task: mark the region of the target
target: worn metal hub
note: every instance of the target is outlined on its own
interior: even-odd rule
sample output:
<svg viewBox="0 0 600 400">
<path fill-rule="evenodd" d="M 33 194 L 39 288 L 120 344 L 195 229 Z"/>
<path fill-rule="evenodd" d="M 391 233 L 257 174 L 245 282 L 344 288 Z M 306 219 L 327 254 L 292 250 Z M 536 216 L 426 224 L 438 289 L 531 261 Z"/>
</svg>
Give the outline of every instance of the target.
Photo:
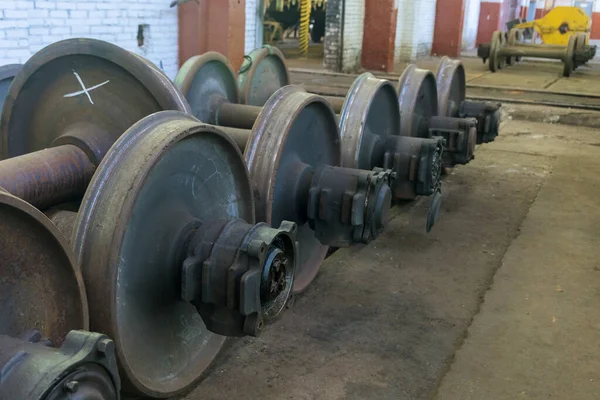
<svg viewBox="0 0 600 400">
<path fill-rule="evenodd" d="M 461 106 L 458 112 L 458 117 L 463 118 L 475 118 L 477 122 L 477 144 L 489 143 L 495 140 L 499 133 L 499 128 L 501 117 L 500 109 L 501 103 L 468 101 L 464 101 Z"/>
<path fill-rule="evenodd" d="M 321 243 L 339 247 L 347 247 L 354 243 L 368 243 L 379 236 L 387 222 L 387 214 L 390 207 L 392 194 L 389 185 L 391 172 L 386 170 L 376 171 L 360 170 L 328 166 L 320 166 L 311 171 L 311 181 L 308 195 L 307 214 L 309 225 L 315 232 L 316 236 Z M 302 189 L 296 193 L 296 198 L 301 199 L 306 195 Z M 302 171 L 300 179 L 309 174 Z"/>
<path fill-rule="evenodd" d="M 467 164 L 474 158 L 474 154 L 477 137 L 477 133 L 476 129 L 477 123 L 476 119 L 466 118 L 433 117 L 430 121 L 429 126 L 430 134 L 434 137 L 443 137 L 445 142 L 446 150 L 443 155 L 443 167 L 452 167 L 458 164 Z"/>
<path fill-rule="evenodd" d="M 86 281 L 90 304 L 90 327 L 114 338 L 125 391 L 155 397 L 168 397 L 186 390 L 198 380 L 220 350 L 226 337 L 212 333 L 192 302 L 188 288 L 201 287 L 201 301 L 221 309 L 228 308 L 236 316 L 256 309 L 256 304 L 267 305 L 257 297 L 250 297 L 259 303 L 237 303 L 251 295 L 237 292 L 237 288 L 248 288 L 259 294 L 263 265 L 256 267 L 257 251 L 274 247 L 289 255 L 290 248 L 279 246 L 277 239 L 289 245 L 293 237 L 282 230 L 260 228 L 237 231 L 245 234 L 234 240 L 221 229 L 204 242 L 197 236 L 217 221 L 239 220 L 254 224 L 254 208 L 247 170 L 239 151 L 231 140 L 216 128 L 198 123 L 193 117 L 179 112 L 167 111 L 151 115 L 132 126 L 115 144 L 97 171 L 82 202 L 73 237 L 73 244 Z M 202 267 L 200 276 L 184 274 L 188 256 L 198 256 Z M 228 237 L 239 247 L 233 249 L 216 245 Z M 244 271 L 256 271 L 254 283 L 238 281 L 248 275 Z M 237 318 L 224 326 L 241 328 Z M 197 276 L 199 281 L 190 280 L 191 276 Z M 239 271 L 228 277 L 228 271 Z M 202 243 L 211 244 L 202 250 Z M 208 257 L 200 255 L 205 250 Z"/>
<path fill-rule="evenodd" d="M 428 138 L 429 134 L 427 126 L 429 119 L 434 116 L 438 115 L 438 104 L 436 84 L 436 80 L 432 72 L 423 69 L 419 69 L 416 65 L 412 64 L 407 67 L 399 78 L 398 87 L 398 99 L 400 106 L 401 123 L 400 134 L 404 136 L 408 136 Z"/>
<path fill-rule="evenodd" d="M 0 398 L 5 399 L 42 400 L 118 400 L 120 396 L 120 379 L 118 374 L 114 343 L 107 337 L 101 334 L 75 330 L 68 333 L 64 342 L 60 348 L 48 347 L 47 343 L 41 342 L 39 331 L 23 339 L 0 335 L 0 369 L 2 376 L 0 383 Z"/>
<path fill-rule="evenodd" d="M 275 47 L 267 45 L 252 51 L 249 55 L 245 56 L 245 60 L 240 69 L 237 80 L 238 88 L 240 95 L 240 103 L 249 105 L 262 106 L 266 103 L 270 96 L 280 88 L 290 84 L 290 79 L 289 74 L 284 57 L 280 50 Z"/>
<path fill-rule="evenodd" d="M 279 229 L 273 229 L 265 223 L 254 225 L 240 219 L 229 220 L 219 219 L 202 222 L 200 226 L 187 226 L 189 232 L 192 236 L 184 256 L 182 272 L 182 299 L 193 303 L 209 330 L 216 333 L 227 336 L 260 335 L 266 323 L 278 315 L 282 311 L 290 296 L 293 284 L 295 270 L 295 233 L 296 225 L 287 221 L 283 221 Z"/>
<path fill-rule="evenodd" d="M 402 136 L 390 136 L 386 142 L 386 151 L 383 158 L 382 167 L 393 171 L 394 175 L 391 181 L 391 188 L 396 199 L 414 199 L 418 196 L 431 196 L 441 185 L 441 170 L 444 151 L 444 139 L 439 136 L 426 139 Z"/>
<path fill-rule="evenodd" d="M 65 239 L 52 223 L 39 211 L 27 203 L 0 188 L 0 334 L 19 337 L 28 330 L 34 328 L 40 331 L 56 345 L 61 344 L 70 329 L 88 329 L 88 313 L 86 295 L 80 270 Z"/>
</svg>

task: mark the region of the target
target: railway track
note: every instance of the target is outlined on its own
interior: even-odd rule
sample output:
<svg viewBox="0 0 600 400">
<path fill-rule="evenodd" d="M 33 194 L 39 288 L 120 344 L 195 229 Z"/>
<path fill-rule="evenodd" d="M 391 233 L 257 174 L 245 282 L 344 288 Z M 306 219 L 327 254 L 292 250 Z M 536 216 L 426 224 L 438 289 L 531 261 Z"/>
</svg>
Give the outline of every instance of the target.
<svg viewBox="0 0 600 400">
<path fill-rule="evenodd" d="M 467 83 L 467 98 L 471 100 L 480 100 L 519 104 L 537 105 L 595 111 L 600 111 L 600 95 L 571 92 L 562 92 L 543 89 L 537 89 L 517 87 L 505 87 Z M 303 69 L 292 69 L 290 71 L 292 83 L 300 85 L 310 92 L 322 95 L 345 97 L 356 75 Z M 388 75 L 382 74 L 377 76 L 394 82 L 398 80 L 398 75 Z"/>
</svg>

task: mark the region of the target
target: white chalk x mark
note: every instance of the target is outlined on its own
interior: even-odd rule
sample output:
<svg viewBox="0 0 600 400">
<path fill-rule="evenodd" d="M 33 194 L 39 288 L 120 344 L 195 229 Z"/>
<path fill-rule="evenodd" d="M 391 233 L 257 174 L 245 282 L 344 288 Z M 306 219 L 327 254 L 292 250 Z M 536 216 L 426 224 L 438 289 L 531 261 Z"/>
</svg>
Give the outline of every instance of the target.
<svg viewBox="0 0 600 400">
<path fill-rule="evenodd" d="M 89 92 L 102 86 L 110 82 L 107 80 L 101 83 L 86 89 L 85 85 L 82 80 L 78 73 L 74 70 L 73 69 L 73 73 L 78 81 L 82 88 L 82 90 L 67 94 L 66 94 L 62 97 L 74 97 L 83 94 L 85 94 L 92 105 L 94 103 Z"/>
</svg>

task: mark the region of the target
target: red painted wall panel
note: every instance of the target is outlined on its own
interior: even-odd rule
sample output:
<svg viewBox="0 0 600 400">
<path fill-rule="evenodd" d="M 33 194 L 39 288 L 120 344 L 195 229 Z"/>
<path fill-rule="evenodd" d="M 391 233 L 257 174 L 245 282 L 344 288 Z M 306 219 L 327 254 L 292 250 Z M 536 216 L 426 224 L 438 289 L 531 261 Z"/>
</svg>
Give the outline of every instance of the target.
<svg viewBox="0 0 600 400">
<path fill-rule="evenodd" d="M 394 0 L 367 0 L 365 4 L 364 31 L 364 37 L 361 58 L 361 65 L 366 69 L 378 70 L 391 73 L 394 69 L 394 63 L 395 41 L 398 10 L 394 6 Z"/>
<path fill-rule="evenodd" d="M 600 12 L 593 12 L 592 15 L 592 24 L 591 28 L 590 39 L 600 39 Z"/>
<path fill-rule="evenodd" d="M 527 18 L 528 8 L 527 6 L 522 6 L 520 12 L 519 16 L 521 19 L 525 19 Z"/>
<path fill-rule="evenodd" d="M 452 57 L 459 57 L 460 55 L 463 29 L 465 0 L 437 0 L 435 26 L 432 50 L 432 54 L 439 55 L 444 55 Z"/>
<path fill-rule="evenodd" d="M 236 71 L 243 63 L 245 31 L 245 0 L 201 0 L 197 2 L 192 1 L 178 6 L 179 52 L 179 59 L 180 65 L 192 56 L 204 53 L 208 51 L 218 51 L 227 57 Z"/>
<path fill-rule="evenodd" d="M 499 23 L 501 3 L 496 3 L 482 2 L 480 8 L 479 27 L 477 37 L 477 44 L 490 43 L 493 32 L 499 29 Z"/>
<path fill-rule="evenodd" d="M 537 10 L 536 8 L 535 19 L 537 19 L 542 18 L 546 13 L 544 9 L 542 8 L 538 8 Z"/>
</svg>

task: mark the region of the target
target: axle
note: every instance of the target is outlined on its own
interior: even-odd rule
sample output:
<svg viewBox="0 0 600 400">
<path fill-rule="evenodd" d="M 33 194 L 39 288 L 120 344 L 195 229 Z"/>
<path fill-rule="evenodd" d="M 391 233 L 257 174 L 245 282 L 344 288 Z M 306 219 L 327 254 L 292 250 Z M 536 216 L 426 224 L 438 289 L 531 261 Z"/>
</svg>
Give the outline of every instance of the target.
<svg viewBox="0 0 600 400">
<path fill-rule="evenodd" d="M 73 145 L 63 145 L 0 161 L 0 186 L 12 194 L 41 209 L 77 198 L 82 197 L 94 173 L 96 166 L 82 149 Z"/>
<path fill-rule="evenodd" d="M 221 102 L 216 106 L 215 119 L 216 125 L 235 128 L 246 129 L 251 129 L 263 108 L 264 107 L 225 102 Z M 345 99 L 341 97 L 329 96 L 322 96 L 332 107 L 337 114 L 341 112 Z"/>
<path fill-rule="evenodd" d="M 215 121 L 217 125 L 225 126 L 244 129 L 251 129 L 262 109 L 262 107 L 256 106 L 237 104 L 227 102 L 223 102 L 218 105 L 216 110 Z"/>
<path fill-rule="evenodd" d="M 205 222 L 196 220 L 189 221 L 175 238 L 171 248 L 180 249 L 173 262 L 173 268 L 181 269 L 180 295 L 182 301 L 193 303 L 210 332 L 228 336 L 259 335 L 267 323 L 282 311 L 291 293 L 294 278 L 297 248 L 295 242 L 296 224 L 284 221 L 277 230 L 264 223 L 253 225 L 240 219 L 228 220 L 217 219 Z M 64 235 L 71 238 L 76 221 L 76 212 L 61 210 L 51 210 L 47 215 L 56 224 Z"/>
<path fill-rule="evenodd" d="M 336 114 L 340 114 L 342 110 L 345 101 L 345 97 L 331 96 L 323 96 L 323 97 L 332 107 Z"/>
<path fill-rule="evenodd" d="M 441 140 L 421 138 L 410 138 L 392 135 L 385 143 L 373 143 L 370 150 L 372 154 L 370 159 L 374 160 L 374 164 L 391 171 L 389 177 L 393 195 L 398 199 L 413 199 L 420 195 L 433 195 L 432 187 L 437 187 L 439 176 L 435 171 L 441 170 L 436 163 L 441 162 L 444 148 Z M 228 103 L 222 102 L 216 112 L 216 117 L 223 131 L 231 137 L 243 152 L 251 132 L 243 127 L 251 128 L 263 107 Z M 327 97 L 326 100 L 331 101 L 341 109 L 345 99 L 337 97 Z M 320 240 L 324 244 L 334 245 L 330 239 L 320 236 Z M 340 247 L 345 244 L 336 244 Z M 341 172 L 341 168 L 329 167 L 336 168 Z"/>
<path fill-rule="evenodd" d="M 555 59 L 565 61 L 567 56 L 567 48 L 564 46 L 551 47 L 541 46 L 523 46 L 521 44 L 501 47 L 497 50 L 497 57 L 527 57 L 542 58 Z"/>
<path fill-rule="evenodd" d="M 340 247 L 346 247 L 353 243 L 368 243 L 379 235 L 386 222 L 386 214 L 391 205 L 391 192 L 388 184 L 394 175 L 392 171 L 369 171 L 324 165 L 314 168 L 298 159 L 289 160 L 293 165 L 294 175 L 287 177 L 286 204 L 290 205 L 288 214 L 285 219 L 301 223 L 308 221 L 316 236 L 322 244 Z M 241 149 L 245 148 L 245 143 L 252 131 L 235 128 L 221 127 L 220 129 L 232 137 Z"/>
<path fill-rule="evenodd" d="M 108 151 L 113 142 L 109 135 L 97 132 L 92 128 L 88 129 L 80 124 L 76 129 L 71 129 L 53 142 L 52 147 L 0 161 L 0 186 L 12 194 L 26 201 L 39 209 L 44 209 L 55 205 L 82 197 L 97 167 Z"/>
</svg>

